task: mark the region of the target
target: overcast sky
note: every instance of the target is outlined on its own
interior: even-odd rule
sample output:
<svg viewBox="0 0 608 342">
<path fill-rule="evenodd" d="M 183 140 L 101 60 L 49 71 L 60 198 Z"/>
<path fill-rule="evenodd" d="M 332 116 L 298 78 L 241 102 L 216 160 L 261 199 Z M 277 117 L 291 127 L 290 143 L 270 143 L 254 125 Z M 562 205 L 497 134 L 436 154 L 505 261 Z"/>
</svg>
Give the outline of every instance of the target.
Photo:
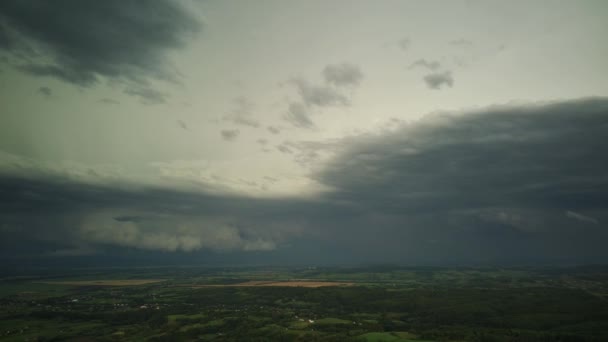
<svg viewBox="0 0 608 342">
<path fill-rule="evenodd" d="M 203 263 L 267 262 L 448 264 L 545 263 L 607 262 L 608 151 L 608 2 L 599 1 L 149 1 L 4 0 L 0 4 L 0 256 L 5 259 L 41 258 L 110 260 L 110 255 L 144 255 L 161 263 L 178 256 Z"/>
</svg>

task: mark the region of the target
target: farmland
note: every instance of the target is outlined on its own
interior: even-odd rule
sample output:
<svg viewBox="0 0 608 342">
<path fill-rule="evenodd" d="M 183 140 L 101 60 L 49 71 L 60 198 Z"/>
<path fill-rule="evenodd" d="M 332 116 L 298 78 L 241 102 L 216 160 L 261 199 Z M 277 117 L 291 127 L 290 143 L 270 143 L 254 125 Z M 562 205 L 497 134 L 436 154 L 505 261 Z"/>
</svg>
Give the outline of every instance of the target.
<svg viewBox="0 0 608 342">
<path fill-rule="evenodd" d="M 544 341 L 600 341 L 608 339 L 608 267 L 591 267 L 536 269 L 449 268 L 409 268 L 382 266 L 383 267 L 329 268 L 223 268 L 173 267 L 169 268 L 74 270 L 49 271 L 27 274 L 7 274 L 0 282 L 0 340 L 17 341 L 86 339 L 100 341 L 191 341 L 198 340 L 221 341 Z"/>
<path fill-rule="evenodd" d="M 163 279 L 114 279 L 110 280 L 93 280 L 57 281 L 53 281 L 41 282 L 43 283 L 53 285 L 81 286 L 135 286 L 156 283 L 163 281 Z"/>
<path fill-rule="evenodd" d="M 317 281 L 306 280 L 284 281 L 257 281 L 249 281 L 240 283 L 232 284 L 221 284 L 199 285 L 194 287 L 305 287 L 312 288 L 334 286 L 350 286 L 355 284 L 351 282 L 339 282 Z"/>
</svg>

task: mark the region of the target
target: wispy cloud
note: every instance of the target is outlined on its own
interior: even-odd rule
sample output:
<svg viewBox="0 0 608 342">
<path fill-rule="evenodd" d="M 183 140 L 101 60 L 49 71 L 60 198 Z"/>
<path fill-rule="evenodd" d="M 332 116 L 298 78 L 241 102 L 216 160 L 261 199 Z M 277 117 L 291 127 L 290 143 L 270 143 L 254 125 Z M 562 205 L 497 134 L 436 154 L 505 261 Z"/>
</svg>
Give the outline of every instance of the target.
<svg viewBox="0 0 608 342">
<path fill-rule="evenodd" d="M 223 120 L 230 122 L 237 125 L 253 127 L 256 128 L 260 126 L 260 123 L 254 118 L 253 113 L 255 106 L 251 100 L 244 96 L 240 96 L 233 100 L 233 107 L 228 113 L 224 115 Z"/>
<path fill-rule="evenodd" d="M 355 65 L 347 63 L 340 64 L 331 64 L 326 66 L 323 70 L 323 75 L 327 84 L 331 84 L 338 87 L 343 86 L 356 86 L 360 83 L 363 78 L 363 74 L 359 67 Z"/>
<path fill-rule="evenodd" d="M 454 81 L 452 74 L 448 70 L 444 72 L 437 72 L 426 75 L 423 79 L 429 88 L 437 90 L 442 88 L 443 86 L 448 87 L 453 87 Z"/>
<path fill-rule="evenodd" d="M 220 133 L 223 139 L 227 141 L 233 141 L 239 136 L 240 132 L 238 129 L 223 129 L 225 130 L 221 130 Z"/>
<path fill-rule="evenodd" d="M 304 128 L 311 128 L 315 126 L 310 117 L 309 108 L 305 104 L 297 102 L 292 102 L 294 103 L 290 103 L 286 114 L 285 119 L 297 127 Z"/>
<path fill-rule="evenodd" d="M 185 130 L 188 130 L 188 126 L 187 125 L 184 121 L 180 120 L 176 120 L 176 121 L 179 126 L 180 127 Z"/>
<path fill-rule="evenodd" d="M 405 38 L 400 39 L 397 43 L 400 48 L 405 51 L 406 49 L 407 51 L 410 47 L 412 42 L 411 41 L 409 38 L 405 37 Z"/>
<path fill-rule="evenodd" d="M 597 219 L 587 216 L 581 214 L 576 212 L 570 211 L 566 211 L 565 214 L 568 218 L 571 218 L 580 221 L 588 223 L 597 224 L 599 224 L 599 221 Z"/>
<path fill-rule="evenodd" d="M 441 65 L 438 61 L 428 61 L 425 59 L 419 59 L 409 65 L 409 69 L 418 68 L 416 67 L 423 68 L 433 71 L 438 69 L 442 66 Z"/>
<path fill-rule="evenodd" d="M 44 86 L 40 87 L 39 87 L 37 92 L 42 95 L 46 97 L 48 97 L 52 96 L 52 89 L 48 87 Z"/>
<path fill-rule="evenodd" d="M 314 84 L 303 78 L 292 78 L 286 83 L 294 87 L 300 99 L 299 101 L 291 101 L 284 118 L 295 126 L 301 128 L 313 128 L 315 125 L 311 117 L 315 110 L 330 107 L 349 106 L 351 103 L 350 94 L 346 91 L 351 90 L 359 85 L 363 78 L 363 74 L 359 67 L 348 63 L 343 63 L 339 64 L 331 64 L 326 66 L 321 73 L 324 79 L 324 85 Z"/>
</svg>

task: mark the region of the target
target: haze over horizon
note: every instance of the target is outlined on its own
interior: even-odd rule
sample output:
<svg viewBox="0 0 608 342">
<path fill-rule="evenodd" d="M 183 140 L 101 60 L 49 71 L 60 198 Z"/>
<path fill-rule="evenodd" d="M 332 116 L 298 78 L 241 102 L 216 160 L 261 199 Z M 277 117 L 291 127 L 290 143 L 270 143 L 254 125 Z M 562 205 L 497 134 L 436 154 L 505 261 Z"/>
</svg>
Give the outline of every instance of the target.
<svg viewBox="0 0 608 342">
<path fill-rule="evenodd" d="M 391 263 L 414 265 L 582 264 L 608 262 L 608 157 L 608 43 L 607 1 L 554 2 L 445 1 L 146 1 L 6 0 L 0 2 L 0 256 L 2 263 L 19 262 L 112 265 L 141 264 L 346 264 Z"/>
</svg>

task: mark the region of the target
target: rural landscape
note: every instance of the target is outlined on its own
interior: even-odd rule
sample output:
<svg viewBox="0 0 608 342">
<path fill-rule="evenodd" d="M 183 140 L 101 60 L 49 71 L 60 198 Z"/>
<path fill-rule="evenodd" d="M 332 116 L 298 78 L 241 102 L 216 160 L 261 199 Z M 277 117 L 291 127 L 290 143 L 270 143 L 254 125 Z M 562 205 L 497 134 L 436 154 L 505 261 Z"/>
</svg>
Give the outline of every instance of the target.
<svg viewBox="0 0 608 342">
<path fill-rule="evenodd" d="M 202 342 L 607 342 L 608 333 L 608 0 L 72 0 L 0 0 L 0 342 Z"/>
<path fill-rule="evenodd" d="M 16 272 L 0 281 L 0 341 L 349 341 L 373 342 L 424 341 L 605 341 L 608 337 L 608 267 L 532 268 L 407 268 L 392 266 L 371 267 L 233 268 L 176 267 L 158 268 L 65 270 L 61 271 Z"/>
</svg>

